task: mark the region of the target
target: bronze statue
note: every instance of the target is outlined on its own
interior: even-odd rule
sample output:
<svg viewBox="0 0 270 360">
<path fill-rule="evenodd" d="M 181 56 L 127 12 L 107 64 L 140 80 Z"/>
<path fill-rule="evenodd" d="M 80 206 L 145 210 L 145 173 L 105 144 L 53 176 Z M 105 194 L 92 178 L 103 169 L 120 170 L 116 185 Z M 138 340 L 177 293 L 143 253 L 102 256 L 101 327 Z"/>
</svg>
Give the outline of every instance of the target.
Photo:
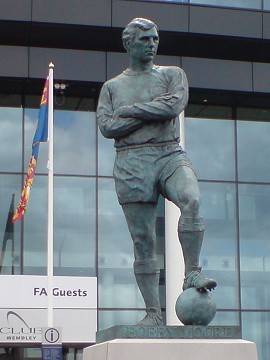
<svg viewBox="0 0 270 360">
<path fill-rule="evenodd" d="M 185 73 L 181 68 L 174 66 L 162 66 L 154 65 L 153 60 L 156 54 L 159 42 L 157 25 L 148 19 L 135 18 L 125 28 L 122 35 L 123 44 L 129 56 L 129 67 L 120 74 L 103 85 L 100 95 L 97 112 L 97 117 L 100 130 L 105 137 L 115 139 L 116 157 L 114 168 L 114 176 L 117 195 L 124 212 L 134 246 L 134 271 L 137 282 L 145 302 L 147 315 L 138 324 L 156 326 L 163 324 L 161 313 L 158 288 L 160 271 L 156 257 L 156 236 L 155 231 L 157 203 L 160 194 L 175 204 L 181 211 L 178 229 L 179 238 L 183 251 L 185 266 L 185 276 L 183 290 L 193 287 L 206 290 L 215 288 L 216 284 L 215 280 L 206 278 L 201 272 L 199 265 L 199 258 L 204 232 L 204 223 L 199 214 L 199 199 L 200 195 L 196 176 L 189 160 L 179 144 L 179 115 L 188 103 L 188 85 Z"/>
</svg>

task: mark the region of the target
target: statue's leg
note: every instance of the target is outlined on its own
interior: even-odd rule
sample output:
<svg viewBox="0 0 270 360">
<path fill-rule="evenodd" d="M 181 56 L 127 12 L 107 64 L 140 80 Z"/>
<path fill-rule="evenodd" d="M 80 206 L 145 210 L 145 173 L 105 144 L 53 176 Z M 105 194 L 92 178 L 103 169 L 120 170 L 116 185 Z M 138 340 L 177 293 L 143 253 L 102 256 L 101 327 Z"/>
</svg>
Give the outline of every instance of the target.
<svg viewBox="0 0 270 360">
<path fill-rule="evenodd" d="M 155 326 L 162 325 L 163 321 L 162 320 L 159 296 L 159 279 L 160 271 L 156 257 L 156 232 L 155 228 L 156 224 L 156 209 L 157 205 L 153 203 L 131 203 L 122 205 L 134 246 L 134 254 L 135 258 L 134 265 L 134 271 L 137 283 L 143 297 L 145 304 L 147 313 L 144 319 L 140 321 L 138 325 L 144 325 Z"/>
<path fill-rule="evenodd" d="M 200 194 L 197 179 L 192 169 L 187 166 L 180 166 L 175 171 L 166 181 L 164 192 L 167 197 L 181 209 L 181 216 L 179 220 L 178 229 L 179 240 L 181 244 L 185 263 L 185 278 L 183 286 L 183 291 L 190 287 L 211 289 L 216 286 L 216 282 L 212 279 L 208 279 L 201 274 L 201 268 L 199 265 L 199 257 L 200 255 L 204 232 L 204 224 L 202 219 L 199 214 L 199 202 Z"/>
</svg>

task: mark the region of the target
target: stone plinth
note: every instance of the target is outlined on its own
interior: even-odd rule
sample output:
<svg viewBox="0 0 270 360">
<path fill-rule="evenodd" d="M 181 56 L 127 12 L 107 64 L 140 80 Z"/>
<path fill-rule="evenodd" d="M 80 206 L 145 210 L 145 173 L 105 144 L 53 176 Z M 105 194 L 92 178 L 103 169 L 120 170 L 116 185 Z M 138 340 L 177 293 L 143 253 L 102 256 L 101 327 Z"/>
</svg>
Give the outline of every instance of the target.
<svg viewBox="0 0 270 360">
<path fill-rule="evenodd" d="M 162 360 L 167 359 L 171 360 L 188 359 L 211 360 L 258 360 L 257 355 L 256 346 L 254 343 L 237 339 L 161 339 L 117 339 L 88 347 L 84 349 L 83 356 L 83 360 Z"/>
<path fill-rule="evenodd" d="M 97 332 L 97 337 L 96 342 L 99 343 L 116 339 L 195 339 L 240 339 L 240 328 L 236 326 L 158 326 L 160 327 L 143 326 L 133 325 L 135 326 L 123 325 L 119 325 Z"/>
</svg>

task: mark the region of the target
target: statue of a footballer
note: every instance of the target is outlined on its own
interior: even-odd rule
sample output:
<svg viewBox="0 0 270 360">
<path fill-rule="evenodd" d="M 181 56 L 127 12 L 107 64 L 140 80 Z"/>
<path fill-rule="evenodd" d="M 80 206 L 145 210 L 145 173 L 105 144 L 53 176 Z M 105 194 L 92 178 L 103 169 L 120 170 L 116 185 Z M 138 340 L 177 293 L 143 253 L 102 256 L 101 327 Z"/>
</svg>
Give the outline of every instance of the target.
<svg viewBox="0 0 270 360">
<path fill-rule="evenodd" d="M 199 266 L 199 259 L 204 233 L 204 224 L 199 212 L 199 199 L 200 195 L 197 180 L 189 160 L 179 144 L 179 115 L 188 103 L 188 85 L 185 73 L 181 68 L 174 66 L 162 66 L 154 65 L 153 60 L 156 54 L 159 42 L 158 30 L 156 24 L 149 20 L 135 17 L 125 28 L 122 35 L 123 44 L 129 56 L 129 67 L 119 75 L 104 84 L 100 94 L 97 112 L 97 117 L 100 130 L 105 137 L 115 139 L 116 157 L 114 169 L 115 186 L 119 202 L 122 206 L 134 246 L 134 271 L 136 280 L 145 302 L 147 315 L 138 324 L 156 326 L 163 324 L 158 291 L 160 270 L 156 258 L 156 236 L 155 232 L 157 205 L 158 198 L 160 194 L 175 204 L 181 211 L 178 228 L 179 239 L 183 251 L 185 266 L 185 276 L 183 290 L 193 287 L 200 289 L 214 289 L 217 281 L 204 277 Z"/>
</svg>

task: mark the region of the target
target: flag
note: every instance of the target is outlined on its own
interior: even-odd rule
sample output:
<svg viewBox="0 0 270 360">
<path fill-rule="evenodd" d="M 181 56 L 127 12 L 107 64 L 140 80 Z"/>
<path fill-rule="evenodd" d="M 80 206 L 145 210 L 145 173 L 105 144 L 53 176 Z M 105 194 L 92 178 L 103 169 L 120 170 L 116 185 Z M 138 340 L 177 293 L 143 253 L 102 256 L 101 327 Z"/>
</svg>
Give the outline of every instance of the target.
<svg viewBox="0 0 270 360">
<path fill-rule="evenodd" d="M 49 78 L 47 78 L 44 88 L 40 104 L 38 122 L 32 145 L 32 155 L 29 162 L 28 167 L 27 174 L 24 183 L 20 200 L 12 219 L 14 224 L 17 220 L 21 220 L 27 208 L 28 203 L 30 195 L 30 190 L 32 186 L 36 170 L 39 147 L 40 142 L 48 142 L 48 96 Z"/>
<path fill-rule="evenodd" d="M 14 211 L 14 194 L 12 194 L 11 202 L 10 204 L 9 211 L 7 219 L 6 224 L 4 235 L 1 252 L 0 257 L 0 274 L 2 271 L 2 269 L 5 253 L 8 239 L 12 241 L 12 251 L 14 247 L 14 225 L 12 220 Z M 12 258 L 14 255 L 12 252 L 12 254 Z M 13 258 L 12 259 L 12 265 L 13 263 Z"/>
</svg>

